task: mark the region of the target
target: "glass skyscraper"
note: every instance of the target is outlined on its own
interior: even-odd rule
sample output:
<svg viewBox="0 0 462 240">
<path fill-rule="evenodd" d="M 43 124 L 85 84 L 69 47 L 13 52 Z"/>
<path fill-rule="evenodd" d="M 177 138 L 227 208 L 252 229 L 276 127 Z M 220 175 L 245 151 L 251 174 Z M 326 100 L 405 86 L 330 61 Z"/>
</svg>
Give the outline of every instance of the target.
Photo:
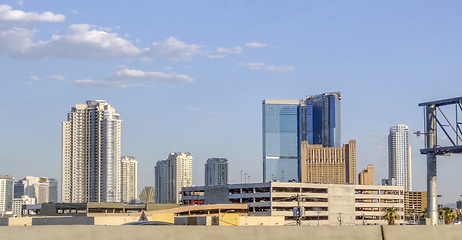
<svg viewBox="0 0 462 240">
<path fill-rule="evenodd" d="M 321 144 L 325 147 L 341 147 L 340 122 L 340 102 L 341 96 L 339 92 L 309 96 L 304 100 L 273 100 L 267 99 L 263 100 L 262 105 L 263 159 L 263 182 L 278 181 L 287 182 L 291 181 L 300 182 L 300 157 L 301 141 L 308 141 L 309 144 Z"/>
</svg>

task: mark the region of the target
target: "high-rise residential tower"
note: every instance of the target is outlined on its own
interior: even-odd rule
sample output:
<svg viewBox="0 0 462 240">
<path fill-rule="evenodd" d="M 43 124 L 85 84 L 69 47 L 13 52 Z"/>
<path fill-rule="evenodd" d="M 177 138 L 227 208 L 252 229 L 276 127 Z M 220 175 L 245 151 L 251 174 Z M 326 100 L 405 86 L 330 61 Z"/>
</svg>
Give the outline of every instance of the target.
<svg viewBox="0 0 462 240">
<path fill-rule="evenodd" d="M 133 156 L 123 156 L 121 162 L 121 182 L 122 180 L 121 189 L 122 202 L 131 203 L 135 202 L 135 201 L 137 197 L 137 162 Z"/>
<path fill-rule="evenodd" d="M 311 145 L 321 145 L 324 147 L 341 147 L 340 104 L 341 96 L 340 92 L 333 92 L 310 96 L 307 96 L 305 100 L 275 100 L 267 99 L 263 100 L 262 105 L 263 161 L 263 182 L 271 181 L 296 182 L 301 181 L 300 156 L 301 142 L 304 141 Z"/>
<path fill-rule="evenodd" d="M 373 164 L 368 164 L 367 168 L 362 169 L 362 170 L 358 175 L 358 184 L 361 185 L 375 185 L 374 172 L 374 168 Z"/>
<path fill-rule="evenodd" d="M 86 101 L 86 105 L 82 104 L 78 104 L 69 111 L 67 121 L 62 121 L 62 201 L 68 203 L 101 202 L 121 202 L 121 183 L 120 178 L 121 170 L 121 122 L 119 114 L 115 112 L 115 110 L 107 101 L 99 100 Z"/>
<path fill-rule="evenodd" d="M 389 179 L 396 179 L 396 186 L 404 186 L 405 191 L 412 191 L 412 184 L 411 161 L 411 147 L 409 144 L 409 130 L 408 126 L 404 125 L 397 125 L 390 127 L 390 132 L 388 136 L 388 141 L 389 175 Z"/>
<path fill-rule="evenodd" d="M 228 159 L 224 158 L 210 158 L 206 161 L 205 166 L 205 186 L 220 185 L 227 185 L 228 183 Z"/>
<path fill-rule="evenodd" d="M 188 152 L 184 153 L 180 152 L 169 153 L 169 157 L 165 160 L 161 160 L 156 163 L 155 170 L 155 203 L 173 203 L 177 204 L 181 203 L 181 196 L 180 192 L 182 187 L 188 187 L 192 186 L 192 155 Z"/>
<path fill-rule="evenodd" d="M 13 186 L 14 188 L 14 177 L 9 175 L 0 175 L 0 217 L 4 214 L 12 214 L 12 211 L 14 191 Z"/>
</svg>

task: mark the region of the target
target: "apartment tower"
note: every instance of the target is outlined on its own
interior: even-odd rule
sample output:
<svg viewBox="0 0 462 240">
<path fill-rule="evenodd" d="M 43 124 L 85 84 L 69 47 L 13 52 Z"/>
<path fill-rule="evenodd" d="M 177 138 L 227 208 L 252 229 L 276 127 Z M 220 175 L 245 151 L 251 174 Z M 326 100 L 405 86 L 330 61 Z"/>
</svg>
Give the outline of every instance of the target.
<svg viewBox="0 0 462 240">
<path fill-rule="evenodd" d="M 411 161 L 411 147 L 409 144 L 409 130 L 408 126 L 404 125 L 397 125 L 390 127 L 390 132 L 388 136 L 388 141 L 389 175 L 389 179 L 396 179 L 396 186 L 404 186 L 405 191 L 412 191 L 412 184 Z"/>
<path fill-rule="evenodd" d="M 136 201 L 137 195 L 137 162 L 134 156 L 123 156 L 121 160 L 121 192 L 122 202 L 128 203 L 132 203 Z"/>
<path fill-rule="evenodd" d="M 11 214 L 12 212 L 14 191 L 13 186 L 14 188 L 14 177 L 9 175 L 0 175 L 0 217 L 4 214 Z"/>
<path fill-rule="evenodd" d="M 228 183 L 228 159 L 224 158 L 210 158 L 206 161 L 205 166 L 205 186 L 220 185 L 227 185 Z"/>
<path fill-rule="evenodd" d="M 69 111 L 67 121 L 62 121 L 62 201 L 68 203 L 103 202 L 121 202 L 121 183 L 120 179 L 121 175 L 121 123 L 120 116 L 108 102 L 103 100 L 92 100 L 85 103 L 87 104 L 78 104 Z"/>
<path fill-rule="evenodd" d="M 192 186 L 192 155 L 188 152 L 184 153 L 180 152 L 169 153 L 169 157 L 165 160 L 161 160 L 156 163 L 155 170 L 155 203 L 172 203 L 177 204 L 181 203 L 181 196 L 180 192 L 182 187 L 188 187 Z"/>
</svg>

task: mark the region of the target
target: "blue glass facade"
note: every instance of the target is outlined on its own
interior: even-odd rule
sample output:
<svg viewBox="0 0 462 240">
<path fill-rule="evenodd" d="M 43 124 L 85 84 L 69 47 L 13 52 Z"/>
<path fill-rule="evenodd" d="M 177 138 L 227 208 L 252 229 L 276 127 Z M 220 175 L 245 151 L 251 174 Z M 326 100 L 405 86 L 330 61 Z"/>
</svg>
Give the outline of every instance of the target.
<svg viewBox="0 0 462 240">
<path fill-rule="evenodd" d="M 292 181 L 300 182 L 300 148 L 302 141 L 306 141 L 310 144 L 320 144 L 326 147 L 341 147 L 340 122 L 340 93 L 328 93 L 312 96 L 308 96 L 306 100 L 264 100 L 262 108 L 263 122 L 263 178 L 264 182 L 273 181 L 281 181 L 285 182 Z"/>
<path fill-rule="evenodd" d="M 263 155 L 264 181 L 298 181 L 299 179 L 299 139 L 299 114 L 300 104 L 271 104 L 263 103 Z"/>
</svg>

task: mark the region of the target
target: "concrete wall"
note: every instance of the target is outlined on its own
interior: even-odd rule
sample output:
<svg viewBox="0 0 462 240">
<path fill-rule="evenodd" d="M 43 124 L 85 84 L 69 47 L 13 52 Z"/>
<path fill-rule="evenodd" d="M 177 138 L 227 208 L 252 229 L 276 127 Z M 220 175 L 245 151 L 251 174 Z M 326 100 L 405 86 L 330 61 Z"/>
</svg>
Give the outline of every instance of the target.
<svg viewBox="0 0 462 240">
<path fill-rule="evenodd" d="M 334 240 L 340 239 L 345 240 L 400 240 L 404 239 L 409 240 L 457 239 L 461 239 L 462 233 L 462 227 L 453 225 L 449 226 L 383 226 L 383 236 L 381 226 L 330 226 L 310 227 L 286 226 L 287 227 L 271 226 L 226 227 L 210 226 L 51 226 L 47 226 L 13 227 L 0 227 L 0 233 L 1 239 L 20 239 L 49 240 L 59 240 L 63 239 L 70 240 L 90 239 L 107 240 L 146 239 L 151 238 L 168 240 L 183 239 L 193 240 L 214 239 L 226 240 L 230 239 L 249 240 L 290 240 L 311 239 Z"/>
<path fill-rule="evenodd" d="M 333 184 L 328 187 L 328 199 L 329 225 L 338 225 L 339 223 L 338 217 L 341 217 L 342 225 L 353 225 L 356 223 L 355 218 L 355 185 L 335 185 Z"/>
<path fill-rule="evenodd" d="M 19 217 L 17 218 L 0 218 L 0 226 L 31 226 L 32 224 L 32 218 L 30 217 Z"/>
<path fill-rule="evenodd" d="M 283 226 L 285 223 L 285 217 L 283 216 L 240 216 L 239 219 L 239 226 L 268 226 L 272 225 L 274 226 L 278 225 L 279 226 Z"/>
</svg>

